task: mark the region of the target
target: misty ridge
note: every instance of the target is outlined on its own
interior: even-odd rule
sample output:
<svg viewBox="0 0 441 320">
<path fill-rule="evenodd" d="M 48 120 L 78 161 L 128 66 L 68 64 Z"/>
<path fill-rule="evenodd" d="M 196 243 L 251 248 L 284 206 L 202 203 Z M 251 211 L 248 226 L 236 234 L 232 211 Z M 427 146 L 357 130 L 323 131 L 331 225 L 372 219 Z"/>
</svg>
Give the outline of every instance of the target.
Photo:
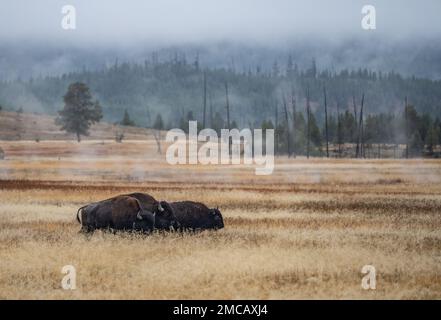
<svg viewBox="0 0 441 320">
<path fill-rule="evenodd" d="M 225 118 L 225 84 L 230 88 L 231 120 L 240 127 L 256 127 L 269 120 L 275 121 L 274 109 L 293 97 L 305 112 L 306 90 L 310 93 L 311 111 L 319 124 L 323 123 L 323 86 L 328 88 L 330 114 L 352 108 L 353 101 L 365 94 L 366 113 L 402 113 L 404 97 L 421 113 L 439 116 L 441 67 L 438 17 L 435 13 L 440 6 L 438 2 L 430 0 L 423 9 L 416 0 L 403 3 L 395 0 L 375 4 L 378 14 L 378 31 L 366 32 L 360 28 L 362 2 L 358 0 L 340 0 L 335 2 L 278 0 L 271 4 L 264 0 L 225 1 L 213 3 L 201 0 L 195 0 L 185 3 L 177 0 L 153 1 L 133 1 L 129 6 L 113 0 L 90 2 L 78 0 L 72 2 L 77 11 L 78 30 L 66 31 L 60 27 L 62 2 L 46 2 L 26 4 L 22 1 L 1 3 L 0 8 L 9 13 L 0 22 L 0 105 L 6 110 L 21 110 L 55 115 L 63 106 L 62 98 L 71 82 L 85 82 L 103 107 L 104 121 L 119 122 L 127 111 L 138 126 L 152 126 L 156 116 L 160 113 L 167 127 L 178 127 L 183 119 L 190 118 L 201 121 L 204 77 L 207 84 L 207 101 L 212 111 L 212 117 Z"/>
<path fill-rule="evenodd" d="M 240 42 L 229 41 L 167 46 L 138 44 L 124 45 L 57 46 L 50 42 L 44 44 L 11 42 L 4 43 L 0 62 L 9 72 L 4 72 L 0 84 L 0 104 L 3 110 L 20 111 L 57 115 L 64 105 L 63 98 L 69 85 L 78 82 L 87 84 L 94 99 L 98 99 L 102 108 L 103 120 L 110 123 L 152 128 L 161 123 L 160 129 L 180 128 L 187 132 L 189 121 L 198 120 L 198 130 L 208 126 L 218 132 L 224 128 L 275 129 L 275 153 L 323 156 L 332 153 L 339 157 L 348 153 L 354 157 L 369 156 L 375 147 L 376 157 L 384 156 L 384 149 L 394 157 L 425 154 L 439 155 L 438 145 L 441 140 L 441 60 L 441 44 L 430 38 L 399 40 L 373 34 L 366 34 L 361 37 L 351 37 L 338 41 L 313 36 L 286 43 L 276 42 L 265 44 L 249 41 Z"/>
<path fill-rule="evenodd" d="M 341 39 L 328 39 L 314 35 L 271 42 L 254 41 L 246 39 L 240 41 L 228 40 L 219 41 L 209 40 L 202 42 L 164 45 L 148 39 L 129 44 L 92 44 L 64 41 L 60 43 L 48 40 L 5 40 L 0 43 L 0 80 L 11 81 L 50 76 L 60 76 L 65 73 L 78 72 L 83 70 L 96 71 L 112 66 L 117 59 L 121 62 L 142 63 L 156 53 L 159 62 L 171 60 L 177 53 L 191 63 L 198 55 L 202 67 L 211 68 L 226 68 L 241 72 L 260 67 L 262 71 L 270 70 L 276 60 L 283 66 L 286 62 L 287 57 L 291 55 L 300 68 L 308 68 L 314 56 L 320 69 L 328 69 L 339 72 L 343 69 L 354 69 L 365 68 L 375 71 L 389 72 L 394 71 L 407 77 L 414 76 L 435 80 L 441 78 L 441 42 L 435 37 L 407 38 L 400 40 L 377 34 L 363 34 L 359 36 L 348 36 Z"/>
<path fill-rule="evenodd" d="M 441 44 L 435 41 L 421 40 L 391 42 L 384 38 L 367 36 L 361 39 L 353 38 L 340 42 L 304 40 L 291 45 L 275 45 L 241 44 L 232 42 L 153 48 L 115 46 L 114 48 L 93 46 L 88 49 L 81 47 L 64 48 L 48 45 L 7 43 L 2 45 L 0 103 L 6 110 L 22 109 L 29 112 L 54 114 L 63 107 L 62 98 L 70 83 L 78 81 L 86 83 L 91 89 L 92 93 L 102 103 L 105 121 L 120 121 L 126 109 L 139 126 L 150 126 L 156 113 L 161 113 L 168 126 L 177 126 L 181 117 L 191 112 L 200 120 L 203 100 L 203 78 L 206 74 L 208 98 L 213 110 L 222 114 L 225 108 L 225 83 L 229 83 L 232 118 L 240 126 L 255 126 L 274 116 L 274 106 L 281 103 L 284 96 L 295 95 L 301 109 L 304 105 L 306 88 L 310 89 L 312 109 L 320 122 L 323 118 L 321 107 L 323 86 L 328 87 L 330 111 L 336 111 L 338 103 L 341 109 L 350 108 L 355 97 L 359 101 L 363 92 L 366 97 L 367 113 L 394 113 L 402 110 L 405 95 L 418 111 L 436 116 L 441 115 L 441 59 Z"/>
</svg>

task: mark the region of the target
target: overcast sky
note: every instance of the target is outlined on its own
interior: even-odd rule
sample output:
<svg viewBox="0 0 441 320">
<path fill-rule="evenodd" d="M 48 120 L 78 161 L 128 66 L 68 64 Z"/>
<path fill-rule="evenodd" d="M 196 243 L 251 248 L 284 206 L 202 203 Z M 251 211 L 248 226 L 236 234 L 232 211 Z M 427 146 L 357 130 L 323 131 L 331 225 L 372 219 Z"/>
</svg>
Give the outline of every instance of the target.
<svg viewBox="0 0 441 320">
<path fill-rule="evenodd" d="M 288 40 L 298 37 L 314 35 L 330 39 L 337 39 L 349 35 L 362 35 L 361 24 L 361 7 L 366 4 L 375 5 L 377 12 L 377 31 L 370 31 L 381 35 L 400 38 L 413 37 L 441 37 L 441 0 L 310 0 L 306 1 L 292 0 L 132 0 L 125 1 L 107 0 L 40 0 L 36 1 L 20 0 L 0 0 L 0 40 L 66 41 L 71 43 L 134 43 L 144 41 L 173 43 L 230 40 L 236 41 L 245 40 L 267 42 Z M 62 6 L 67 4 L 74 5 L 77 11 L 77 29 L 73 31 L 66 31 L 61 28 Z"/>
</svg>

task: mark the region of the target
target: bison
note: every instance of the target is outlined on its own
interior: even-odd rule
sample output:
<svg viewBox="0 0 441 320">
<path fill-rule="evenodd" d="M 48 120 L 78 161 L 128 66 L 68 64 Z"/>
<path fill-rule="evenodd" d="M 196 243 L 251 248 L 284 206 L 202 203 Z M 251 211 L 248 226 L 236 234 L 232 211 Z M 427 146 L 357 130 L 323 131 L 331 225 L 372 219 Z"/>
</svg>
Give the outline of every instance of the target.
<svg viewBox="0 0 441 320">
<path fill-rule="evenodd" d="M 143 193 L 133 193 L 125 195 L 137 199 L 144 211 L 145 210 L 150 211 L 155 213 L 155 228 L 161 230 L 174 229 L 178 229 L 180 226 L 175 213 L 169 202 L 165 201 L 158 201 L 150 195 Z"/>
<path fill-rule="evenodd" d="M 118 196 L 82 207 L 77 212 L 77 220 L 82 226 L 82 231 L 87 232 L 92 232 L 96 229 L 132 230 L 145 231 L 150 231 L 154 229 L 160 229 L 179 228 L 179 224 L 170 205 L 164 201 L 159 202 L 149 195 L 137 193 L 135 194 Z M 137 197 L 144 200 L 142 203 Z M 81 211 L 81 220 L 80 216 Z"/>
<path fill-rule="evenodd" d="M 180 230 L 193 230 L 216 229 L 220 229 L 224 227 L 223 218 L 221 213 L 218 208 L 213 209 L 209 209 L 205 204 L 197 202 L 189 201 L 182 201 L 178 202 L 171 202 L 170 204 L 174 211 L 180 225 Z"/>
<path fill-rule="evenodd" d="M 176 224 L 172 227 L 175 229 L 186 230 L 219 229 L 224 228 L 223 218 L 218 208 L 210 209 L 202 203 L 190 201 L 174 202 L 169 203 L 162 200 L 163 216 L 163 224 L 175 219 Z M 154 210 L 155 206 L 157 205 L 154 198 L 148 194 L 140 193 L 132 193 L 126 195 L 137 199 L 141 205 L 141 207 L 147 210 Z M 156 217 L 155 226 L 159 229 L 169 229 L 169 226 L 162 226 L 162 223 Z"/>
</svg>

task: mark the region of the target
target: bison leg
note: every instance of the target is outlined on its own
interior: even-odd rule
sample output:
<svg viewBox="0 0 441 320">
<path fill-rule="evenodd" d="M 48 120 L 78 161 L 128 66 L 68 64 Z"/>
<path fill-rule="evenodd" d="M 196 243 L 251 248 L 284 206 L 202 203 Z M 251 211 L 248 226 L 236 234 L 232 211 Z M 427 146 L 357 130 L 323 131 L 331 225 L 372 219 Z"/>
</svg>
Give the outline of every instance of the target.
<svg viewBox="0 0 441 320">
<path fill-rule="evenodd" d="M 95 229 L 89 226 L 83 225 L 79 232 L 84 234 L 88 234 L 93 233 Z"/>
</svg>

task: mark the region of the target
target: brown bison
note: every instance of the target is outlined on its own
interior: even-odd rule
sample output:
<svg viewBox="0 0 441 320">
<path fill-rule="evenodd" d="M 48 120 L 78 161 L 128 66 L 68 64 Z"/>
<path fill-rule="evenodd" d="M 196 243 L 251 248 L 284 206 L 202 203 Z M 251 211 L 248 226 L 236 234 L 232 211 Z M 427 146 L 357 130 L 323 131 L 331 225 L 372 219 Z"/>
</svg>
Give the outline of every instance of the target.
<svg viewBox="0 0 441 320">
<path fill-rule="evenodd" d="M 180 225 L 178 221 L 174 211 L 169 202 L 165 201 L 158 201 L 150 195 L 143 193 L 132 193 L 124 196 L 132 197 L 138 200 L 142 209 L 153 212 L 155 215 L 155 228 L 163 230 L 171 229 L 176 229 L 180 227 Z"/>
<path fill-rule="evenodd" d="M 82 231 L 87 232 L 92 232 L 96 229 L 131 230 L 146 231 L 150 231 L 154 229 L 161 229 L 178 228 L 179 224 L 170 205 L 164 201 L 158 202 L 152 197 L 146 194 L 134 194 L 130 195 L 122 195 L 98 202 L 90 204 L 79 209 L 77 213 L 77 220 L 82 226 Z M 132 195 L 136 195 L 145 201 L 140 201 Z"/>
<path fill-rule="evenodd" d="M 193 230 L 216 229 L 220 229 L 224 227 L 224 224 L 222 215 L 218 208 L 211 209 L 202 203 L 190 201 L 182 201 L 178 202 L 171 202 L 170 204 L 174 211 L 180 225 L 180 230 Z"/>
</svg>

